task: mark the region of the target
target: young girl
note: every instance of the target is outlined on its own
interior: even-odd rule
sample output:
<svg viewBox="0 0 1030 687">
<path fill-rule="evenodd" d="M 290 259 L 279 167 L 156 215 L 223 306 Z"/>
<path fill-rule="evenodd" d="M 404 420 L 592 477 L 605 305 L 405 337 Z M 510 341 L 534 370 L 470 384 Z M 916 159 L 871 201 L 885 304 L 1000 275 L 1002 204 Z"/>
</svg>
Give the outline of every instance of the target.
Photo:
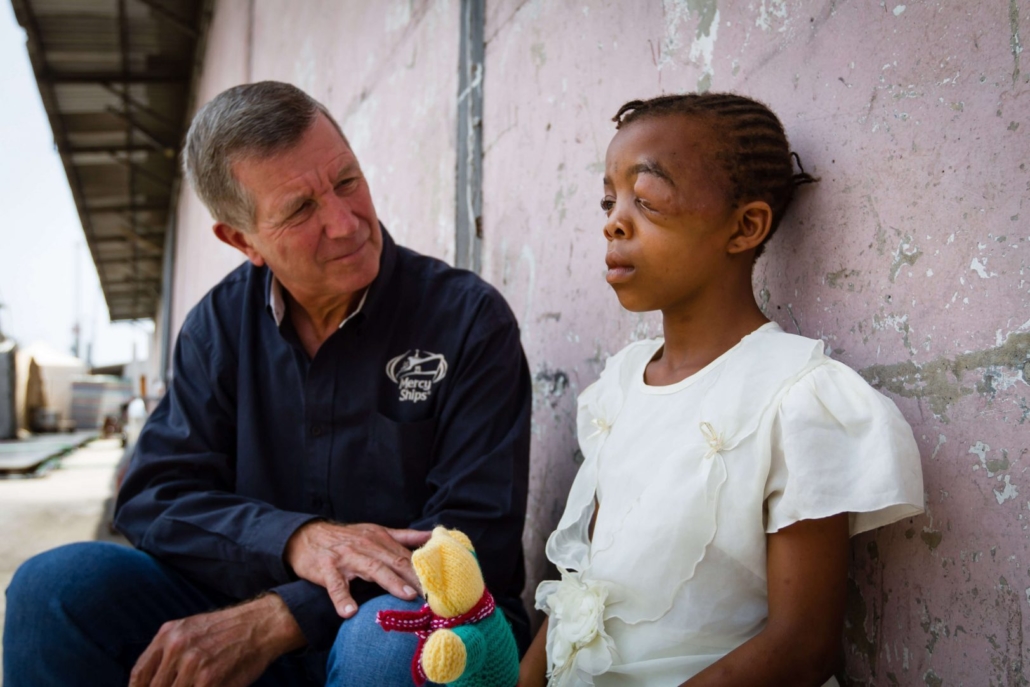
<svg viewBox="0 0 1030 687">
<path fill-rule="evenodd" d="M 578 436 L 585 459 L 571 489 L 564 514 L 545 549 L 562 578 L 539 585 L 536 603 L 549 617 L 523 661 L 520 685 L 569 685 L 624 686 L 836 685 L 845 602 L 849 536 L 919 513 L 923 502 L 921 466 L 913 434 L 894 404 L 847 367 L 825 356 L 821 342 L 787 334 L 764 316 L 754 300 L 751 279 L 753 262 L 780 222 L 798 184 L 815 181 L 805 173 L 794 174 L 787 140 L 778 118 L 760 103 L 734 94 L 668 96 L 628 103 L 616 114 L 617 132 L 607 151 L 603 201 L 609 282 L 628 311 L 662 311 L 664 339 L 635 342 L 609 359 L 602 376 L 579 396 Z"/>
</svg>

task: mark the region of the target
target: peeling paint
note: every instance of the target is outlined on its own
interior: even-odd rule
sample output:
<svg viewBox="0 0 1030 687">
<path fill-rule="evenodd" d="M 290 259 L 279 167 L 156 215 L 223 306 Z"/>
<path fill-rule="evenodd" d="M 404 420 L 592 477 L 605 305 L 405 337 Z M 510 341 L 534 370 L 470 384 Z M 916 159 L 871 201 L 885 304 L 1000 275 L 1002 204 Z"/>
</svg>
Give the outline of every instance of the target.
<svg viewBox="0 0 1030 687">
<path fill-rule="evenodd" d="M 983 375 L 995 370 L 1016 370 L 1021 374 L 1024 367 L 1030 360 L 1030 333 L 1015 333 L 1009 335 L 1004 344 L 986 350 L 962 354 L 952 358 L 939 358 L 921 365 L 911 360 L 895 364 L 869 366 L 860 370 L 860 374 L 873 386 L 901 397 L 922 399 L 928 404 L 936 417 L 948 423 L 946 412 L 949 406 L 961 398 L 976 393 L 992 398 L 995 391 L 991 386 L 984 384 Z M 969 380 L 971 373 L 983 370 L 979 383 Z M 1026 379 L 1021 379 L 1022 383 L 1026 384 Z"/>
<path fill-rule="evenodd" d="M 1004 486 L 1000 492 L 998 489 L 992 490 L 999 505 L 1003 504 L 1006 501 L 1014 499 L 1018 497 L 1019 493 L 1015 485 L 1011 484 L 1011 480 L 1010 475 L 1004 475 Z"/>
<path fill-rule="evenodd" d="M 844 289 L 850 292 L 856 291 L 854 279 L 862 274 L 861 271 L 842 267 L 839 271 L 825 274 L 825 281 L 831 288 Z"/>
<path fill-rule="evenodd" d="M 673 64 L 674 57 L 681 49 L 680 26 L 691 16 L 697 16 L 697 26 L 692 39 L 688 56 L 689 62 L 700 67 L 702 73 L 697 79 L 695 90 L 700 93 L 708 91 L 714 74 L 713 67 L 713 54 L 719 26 L 719 12 L 717 0 L 663 0 L 663 12 L 665 16 L 666 36 L 662 46 L 661 57 L 657 64 L 659 71 Z"/>
<path fill-rule="evenodd" d="M 943 536 L 941 532 L 933 530 L 927 527 L 923 531 L 919 536 L 931 552 L 935 550 L 940 544 L 943 539 Z"/>
<path fill-rule="evenodd" d="M 761 0 L 759 8 L 759 14 L 754 25 L 764 31 L 770 30 L 775 19 L 786 21 L 788 14 L 785 0 Z M 779 29 L 781 32 L 785 30 L 785 23 Z"/>
<path fill-rule="evenodd" d="M 982 262 L 977 258 L 973 258 L 969 268 L 972 271 L 976 272 L 981 279 L 987 279 L 998 276 L 996 273 L 987 273 L 986 266 L 987 258 Z"/>
<path fill-rule="evenodd" d="M 1012 84 L 1016 85 L 1021 74 L 1020 59 L 1022 48 L 1019 32 L 1019 9 L 1018 0 L 1010 0 L 1009 5 L 1010 37 L 1010 48 L 1013 58 L 1013 63 Z"/>
<path fill-rule="evenodd" d="M 898 273 L 904 265 L 913 266 L 923 253 L 914 245 L 912 236 L 909 234 L 905 234 L 895 251 L 890 269 L 889 278 L 892 283 L 895 281 Z"/>
</svg>

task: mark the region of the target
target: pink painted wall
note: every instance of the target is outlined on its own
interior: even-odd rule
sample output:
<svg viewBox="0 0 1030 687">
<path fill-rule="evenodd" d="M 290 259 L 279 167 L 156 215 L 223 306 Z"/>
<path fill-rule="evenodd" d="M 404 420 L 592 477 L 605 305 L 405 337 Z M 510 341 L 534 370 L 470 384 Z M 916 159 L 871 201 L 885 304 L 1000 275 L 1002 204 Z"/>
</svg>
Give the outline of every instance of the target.
<svg viewBox="0 0 1030 687">
<path fill-rule="evenodd" d="M 614 113 L 625 100 L 699 88 L 734 90 L 764 100 L 780 115 L 808 170 L 823 179 L 806 190 L 755 272 L 756 291 L 768 315 L 790 330 L 825 340 L 832 352 L 894 398 L 914 428 L 925 460 L 927 514 L 856 540 L 847 637 L 847 673 L 853 684 L 1026 684 L 1030 638 L 1030 407 L 1027 402 L 1030 367 L 1030 257 L 1028 143 L 1030 93 L 1018 49 L 1030 32 L 1030 3 L 853 3 L 775 1 L 513 2 L 489 3 L 485 101 L 485 277 L 500 286 L 520 318 L 536 381 L 531 508 L 526 534 L 532 579 L 544 573 L 540 552 L 578 464 L 573 429 L 574 396 L 597 376 L 605 356 L 634 339 L 660 333 L 657 319 L 623 313 L 604 282 L 600 176 Z"/>
<path fill-rule="evenodd" d="M 923 455 L 928 514 L 856 539 L 845 643 L 848 681 L 855 685 L 1026 685 L 1030 617 L 1030 284 L 1029 173 L 1030 67 L 1020 53 L 1030 34 L 1030 0 L 883 3 L 800 0 L 684 0 L 622 1 L 498 0 L 487 3 L 484 133 L 484 276 L 502 290 L 519 318 L 535 381 L 530 512 L 525 533 L 531 589 L 545 572 L 542 544 L 556 522 L 577 464 L 573 427 L 576 394 L 597 377 L 606 356 L 635 339 L 660 333 L 656 317 L 625 314 L 604 283 L 600 176 L 614 112 L 627 99 L 696 89 L 733 90 L 762 99 L 779 114 L 807 169 L 823 181 L 805 189 L 755 273 L 756 294 L 768 314 L 788 330 L 823 339 L 831 352 L 893 398 L 914 427 Z M 449 260 L 453 253 L 455 109 L 459 2 L 306 2 L 221 0 L 213 26 L 201 99 L 244 79 L 277 78 L 301 84 L 335 111 L 368 171 L 380 216 L 402 243 Z M 183 195 L 174 323 L 237 259 L 219 250 L 197 201 Z"/>
<path fill-rule="evenodd" d="M 214 223 L 209 213 L 189 186 L 184 181 L 177 208 L 174 267 L 172 284 L 170 325 L 173 332 L 178 332 L 188 312 L 205 293 L 244 259 L 240 253 L 217 240 L 211 229 Z M 247 49 L 250 3 L 246 0 L 220 0 L 216 4 L 210 27 L 203 67 L 194 102 L 198 108 L 227 87 L 248 81 L 249 66 Z"/>
</svg>

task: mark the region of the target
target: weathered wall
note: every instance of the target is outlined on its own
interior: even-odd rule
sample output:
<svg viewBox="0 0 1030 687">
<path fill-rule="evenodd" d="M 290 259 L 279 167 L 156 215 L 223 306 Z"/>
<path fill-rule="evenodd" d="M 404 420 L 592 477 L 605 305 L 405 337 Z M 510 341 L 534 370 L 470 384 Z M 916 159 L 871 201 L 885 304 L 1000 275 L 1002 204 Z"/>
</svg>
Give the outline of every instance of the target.
<svg viewBox="0 0 1030 687">
<path fill-rule="evenodd" d="M 756 291 L 768 315 L 789 330 L 825 340 L 833 354 L 896 400 L 915 430 L 924 457 L 927 515 L 857 539 L 847 632 L 848 672 L 854 684 L 1025 684 L 1030 634 L 1030 478 L 1028 382 L 1030 375 L 1029 231 L 1026 208 L 1030 89 L 1020 61 L 1021 38 L 1030 34 L 1030 2 L 982 3 L 754 2 L 529 2 L 490 3 L 485 94 L 485 276 L 501 287 L 521 319 L 536 381 L 531 509 L 526 536 L 534 580 L 545 571 L 539 554 L 578 463 L 572 427 L 575 394 L 596 378 L 605 357 L 635 338 L 659 333 L 658 319 L 623 313 L 604 281 L 600 176 L 614 112 L 626 99 L 694 89 L 733 90 L 765 100 L 780 115 L 807 169 L 823 179 L 807 189 L 756 270 Z"/>
<path fill-rule="evenodd" d="M 184 181 L 177 206 L 174 267 L 173 268 L 170 323 L 173 334 L 178 332 L 187 313 L 208 290 L 244 258 L 239 252 L 217 240 L 211 230 L 213 222 L 209 213 Z M 195 99 L 198 108 L 227 87 L 248 81 L 249 67 L 248 51 L 251 2 L 247 0 L 220 0 L 216 5 L 209 30 L 208 45 Z"/>
<path fill-rule="evenodd" d="M 923 455 L 928 513 L 856 540 L 846 640 L 848 681 L 856 685 L 1027 685 L 1026 638 L 1030 638 L 1030 393 L 1030 309 L 1027 151 L 1030 70 L 1020 53 L 1030 31 L 1030 0 L 891 2 L 793 0 L 497 1 L 487 3 L 484 138 L 484 276 L 503 291 L 519 318 L 536 385 L 531 500 L 526 535 L 531 586 L 543 575 L 542 544 L 558 518 L 577 463 L 573 424 L 576 394 L 596 377 L 606 356 L 634 339 L 661 332 L 657 318 L 623 313 L 604 282 L 600 177 L 615 110 L 627 99 L 698 89 L 733 90 L 760 98 L 777 110 L 807 169 L 823 179 L 805 190 L 756 271 L 756 293 L 767 314 L 789 330 L 824 339 L 832 353 L 894 399 L 914 427 Z M 340 118 L 368 172 L 380 216 L 402 242 L 445 259 L 453 255 L 454 145 L 459 2 L 305 2 L 222 0 L 216 16 L 201 100 L 242 79 L 278 78 L 296 82 L 327 103 Z M 238 258 L 217 252 L 205 213 L 184 195 L 177 271 L 175 327 L 187 309 Z"/>
</svg>

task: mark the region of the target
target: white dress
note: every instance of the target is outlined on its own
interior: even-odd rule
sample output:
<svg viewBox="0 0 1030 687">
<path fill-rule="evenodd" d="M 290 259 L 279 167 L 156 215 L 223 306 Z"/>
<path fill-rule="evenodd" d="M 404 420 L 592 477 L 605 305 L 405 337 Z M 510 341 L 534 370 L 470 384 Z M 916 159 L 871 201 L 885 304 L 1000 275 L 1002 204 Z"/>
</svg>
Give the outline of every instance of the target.
<svg viewBox="0 0 1030 687">
<path fill-rule="evenodd" d="M 553 684 L 609 686 L 679 685 L 761 631 L 767 618 L 766 535 L 798 521 L 849 512 L 852 535 L 920 513 L 924 505 L 921 466 L 912 431 L 894 404 L 850 369 L 824 355 L 822 342 L 784 333 L 774 322 L 764 325 L 700 371 L 676 384 L 659 387 L 644 384 L 644 369 L 662 345 L 661 339 L 636 342 L 610 358 L 599 380 L 579 396 L 578 433 L 584 461 L 571 488 L 564 514 L 547 543 L 546 554 L 562 573 L 562 581 L 545 581 L 537 589 L 537 607 L 550 615 L 547 646 Z M 588 534 L 596 500 L 599 505 L 592 542 Z"/>
</svg>

